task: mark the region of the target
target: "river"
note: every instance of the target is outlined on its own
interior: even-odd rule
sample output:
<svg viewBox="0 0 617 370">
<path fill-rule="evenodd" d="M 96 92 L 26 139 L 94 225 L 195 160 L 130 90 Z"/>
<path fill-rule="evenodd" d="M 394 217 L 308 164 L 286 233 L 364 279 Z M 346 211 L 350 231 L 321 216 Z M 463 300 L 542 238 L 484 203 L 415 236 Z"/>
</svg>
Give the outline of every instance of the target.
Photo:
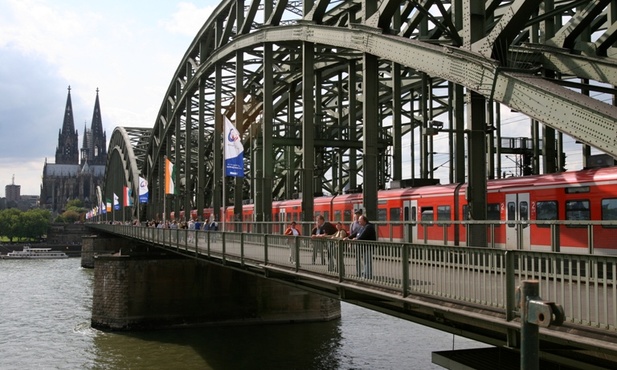
<svg viewBox="0 0 617 370">
<path fill-rule="evenodd" d="M 205 327 L 188 329 L 114 333 L 95 330 L 90 327 L 92 296 L 93 270 L 81 268 L 79 257 L 60 260 L 0 260 L 0 369 L 261 369 L 442 369 L 431 363 L 431 351 L 482 347 L 486 345 L 352 305 L 342 303 L 342 319 L 324 323 L 234 327 Z"/>
</svg>

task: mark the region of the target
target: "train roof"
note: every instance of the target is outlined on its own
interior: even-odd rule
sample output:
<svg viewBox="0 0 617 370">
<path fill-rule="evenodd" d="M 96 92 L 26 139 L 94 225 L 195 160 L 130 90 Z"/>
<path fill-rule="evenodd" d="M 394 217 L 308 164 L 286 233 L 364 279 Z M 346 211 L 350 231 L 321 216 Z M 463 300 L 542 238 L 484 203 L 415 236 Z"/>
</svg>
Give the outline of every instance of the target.
<svg viewBox="0 0 617 370">
<path fill-rule="evenodd" d="M 570 171 L 548 174 L 492 180 L 487 183 L 487 190 L 490 192 L 506 191 L 511 188 L 540 188 L 542 187 L 551 188 L 571 186 L 583 186 L 604 183 L 617 183 L 617 167 L 606 167 L 604 168 L 598 168 L 575 171 Z"/>
<path fill-rule="evenodd" d="M 569 171 L 549 174 L 518 177 L 514 177 L 492 180 L 487 181 L 487 192 L 498 192 L 507 191 L 511 189 L 530 188 L 538 188 L 545 187 L 549 188 L 573 186 L 583 186 L 602 183 L 606 184 L 611 183 L 617 184 L 617 166 L 611 167 L 598 168 L 575 171 Z M 385 199 L 390 198 L 394 199 L 403 196 L 416 195 L 425 197 L 447 193 L 453 193 L 459 184 L 455 184 L 433 185 L 410 188 L 391 189 L 380 193 L 380 198 Z M 461 194 L 464 194 L 467 184 L 460 185 Z M 358 194 L 349 194 L 354 196 Z"/>
</svg>

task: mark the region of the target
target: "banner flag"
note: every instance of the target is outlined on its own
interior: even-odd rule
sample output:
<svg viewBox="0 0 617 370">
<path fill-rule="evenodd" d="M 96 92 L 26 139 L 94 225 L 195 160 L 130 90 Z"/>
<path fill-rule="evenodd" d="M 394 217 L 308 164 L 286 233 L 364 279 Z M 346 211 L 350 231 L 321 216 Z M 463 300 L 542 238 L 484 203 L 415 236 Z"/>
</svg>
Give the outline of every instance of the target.
<svg viewBox="0 0 617 370">
<path fill-rule="evenodd" d="M 119 210 L 120 208 L 119 197 L 114 193 L 113 192 L 114 206 L 114 210 Z"/>
<path fill-rule="evenodd" d="M 176 189 L 175 182 L 174 184 L 175 176 L 175 165 L 167 158 L 165 158 L 165 194 L 177 194 Z"/>
<path fill-rule="evenodd" d="M 106 200 L 106 210 L 107 212 L 111 212 L 112 210 L 112 204 L 110 199 L 108 197 Z"/>
<path fill-rule="evenodd" d="M 132 189 L 126 186 L 124 186 L 123 189 L 123 207 L 128 207 L 133 205 L 132 193 Z"/>
<path fill-rule="evenodd" d="M 225 176 L 238 177 L 244 177 L 244 148 L 240 138 L 240 134 L 231 121 L 225 116 L 223 116 L 225 122 L 224 141 L 225 174 Z"/>
<path fill-rule="evenodd" d="M 139 177 L 139 203 L 147 203 L 148 201 L 148 182 L 145 178 Z"/>
</svg>

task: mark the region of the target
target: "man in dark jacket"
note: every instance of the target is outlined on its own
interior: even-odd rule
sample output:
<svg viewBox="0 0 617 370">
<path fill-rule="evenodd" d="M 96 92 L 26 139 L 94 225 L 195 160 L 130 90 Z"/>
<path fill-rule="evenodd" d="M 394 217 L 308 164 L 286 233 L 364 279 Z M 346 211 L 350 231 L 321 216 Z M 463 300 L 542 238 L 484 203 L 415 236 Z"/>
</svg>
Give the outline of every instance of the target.
<svg viewBox="0 0 617 370">
<path fill-rule="evenodd" d="M 312 264 L 315 264 L 316 257 L 318 248 L 321 256 L 321 264 L 325 264 L 324 249 L 325 243 L 326 243 L 325 239 L 334 234 L 338 231 L 335 226 L 329 222 L 325 221 L 324 215 L 318 215 L 316 218 L 316 225 L 312 231 L 312 238 L 319 238 L 324 240 L 322 241 L 317 241 L 313 243 Z"/>
<path fill-rule="evenodd" d="M 372 279 L 372 248 L 375 246 L 368 244 L 360 244 L 357 246 L 356 261 L 357 275 L 368 279 Z M 366 216 L 359 216 L 358 221 L 361 227 L 358 231 L 350 235 L 348 239 L 358 240 L 375 241 L 377 240 L 377 235 L 375 227 L 368 219 Z"/>
</svg>

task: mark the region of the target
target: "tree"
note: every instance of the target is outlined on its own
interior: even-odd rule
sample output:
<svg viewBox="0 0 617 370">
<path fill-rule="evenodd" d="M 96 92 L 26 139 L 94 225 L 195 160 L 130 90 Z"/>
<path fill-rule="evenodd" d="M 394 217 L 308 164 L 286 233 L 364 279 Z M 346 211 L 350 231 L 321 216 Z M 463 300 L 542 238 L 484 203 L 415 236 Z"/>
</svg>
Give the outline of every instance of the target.
<svg viewBox="0 0 617 370">
<path fill-rule="evenodd" d="M 0 211 L 0 229 L 3 235 L 7 237 L 12 242 L 14 238 L 19 236 L 21 224 L 20 216 L 22 212 L 15 208 L 11 208 Z"/>
</svg>

